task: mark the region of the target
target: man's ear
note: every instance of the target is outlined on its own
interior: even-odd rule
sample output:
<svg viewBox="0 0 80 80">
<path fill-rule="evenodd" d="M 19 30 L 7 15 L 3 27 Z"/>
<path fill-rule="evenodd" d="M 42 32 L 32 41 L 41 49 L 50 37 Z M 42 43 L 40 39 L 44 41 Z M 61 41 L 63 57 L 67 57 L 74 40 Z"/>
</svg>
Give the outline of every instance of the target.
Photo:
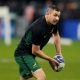
<svg viewBox="0 0 80 80">
<path fill-rule="evenodd" d="M 48 8 L 46 12 L 46 15 L 49 15 L 51 13 L 52 9 Z"/>
<path fill-rule="evenodd" d="M 47 10 L 46 15 L 49 15 L 49 12 Z"/>
</svg>

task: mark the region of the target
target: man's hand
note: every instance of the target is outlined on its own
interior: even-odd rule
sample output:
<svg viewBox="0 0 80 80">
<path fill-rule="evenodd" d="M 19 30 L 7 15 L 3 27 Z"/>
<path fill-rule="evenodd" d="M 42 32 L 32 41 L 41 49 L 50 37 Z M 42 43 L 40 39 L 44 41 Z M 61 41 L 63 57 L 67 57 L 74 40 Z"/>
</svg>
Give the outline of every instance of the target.
<svg viewBox="0 0 80 80">
<path fill-rule="evenodd" d="M 64 63 L 64 59 L 62 55 L 57 55 L 53 57 L 55 58 L 54 59 L 60 63 Z"/>
<path fill-rule="evenodd" d="M 51 63 L 54 65 L 59 65 L 59 62 L 53 58 L 50 58 L 49 61 Z"/>
<path fill-rule="evenodd" d="M 53 57 L 55 58 L 54 59 L 58 62 L 59 62 L 59 64 L 57 68 L 57 72 L 61 71 L 64 67 L 65 66 L 64 59 L 62 55 L 57 55 Z"/>
<path fill-rule="evenodd" d="M 56 55 L 55 57 L 54 55 L 54 59 L 53 57 L 49 62 L 53 70 L 57 72 L 61 71 L 64 67 L 65 66 L 63 57 L 61 56 L 63 55 Z"/>
</svg>

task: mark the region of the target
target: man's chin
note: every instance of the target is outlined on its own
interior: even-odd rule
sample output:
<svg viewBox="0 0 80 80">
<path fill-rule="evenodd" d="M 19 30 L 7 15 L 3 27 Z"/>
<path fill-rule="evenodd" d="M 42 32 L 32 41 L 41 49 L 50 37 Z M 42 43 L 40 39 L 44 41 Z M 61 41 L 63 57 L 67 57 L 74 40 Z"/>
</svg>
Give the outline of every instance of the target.
<svg viewBox="0 0 80 80">
<path fill-rule="evenodd" d="M 56 22 L 54 23 L 52 24 L 55 25 L 58 23 Z"/>
</svg>

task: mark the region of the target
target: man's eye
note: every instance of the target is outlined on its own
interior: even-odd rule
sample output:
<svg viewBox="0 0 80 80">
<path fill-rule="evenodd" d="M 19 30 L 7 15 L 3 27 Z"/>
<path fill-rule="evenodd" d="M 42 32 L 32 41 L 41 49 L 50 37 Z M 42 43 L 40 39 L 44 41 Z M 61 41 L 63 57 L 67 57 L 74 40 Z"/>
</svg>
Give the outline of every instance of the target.
<svg viewBox="0 0 80 80">
<path fill-rule="evenodd" d="M 58 15 L 53 15 L 56 16 Z"/>
</svg>

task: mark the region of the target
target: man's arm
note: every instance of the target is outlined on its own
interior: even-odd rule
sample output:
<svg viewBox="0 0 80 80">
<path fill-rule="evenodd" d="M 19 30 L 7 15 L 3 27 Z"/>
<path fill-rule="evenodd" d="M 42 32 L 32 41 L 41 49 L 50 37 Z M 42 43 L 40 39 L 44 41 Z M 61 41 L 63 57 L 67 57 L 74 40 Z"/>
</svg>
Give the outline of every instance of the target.
<svg viewBox="0 0 80 80">
<path fill-rule="evenodd" d="M 54 38 L 54 42 L 56 50 L 56 56 L 54 56 L 54 59 L 59 62 L 59 65 L 57 70 L 60 71 L 64 68 L 65 64 L 64 59 L 61 53 L 61 40 L 58 32 L 53 35 Z"/>
<path fill-rule="evenodd" d="M 38 45 L 32 44 L 32 54 L 33 54 L 44 59 L 49 61 L 53 61 L 53 58 L 52 58 L 47 55 L 41 50 L 40 51 L 40 46 Z"/>
<path fill-rule="evenodd" d="M 58 55 L 62 55 L 61 52 L 61 40 L 58 32 L 54 34 L 53 33 L 55 47 L 56 49 L 56 54 Z"/>
</svg>

